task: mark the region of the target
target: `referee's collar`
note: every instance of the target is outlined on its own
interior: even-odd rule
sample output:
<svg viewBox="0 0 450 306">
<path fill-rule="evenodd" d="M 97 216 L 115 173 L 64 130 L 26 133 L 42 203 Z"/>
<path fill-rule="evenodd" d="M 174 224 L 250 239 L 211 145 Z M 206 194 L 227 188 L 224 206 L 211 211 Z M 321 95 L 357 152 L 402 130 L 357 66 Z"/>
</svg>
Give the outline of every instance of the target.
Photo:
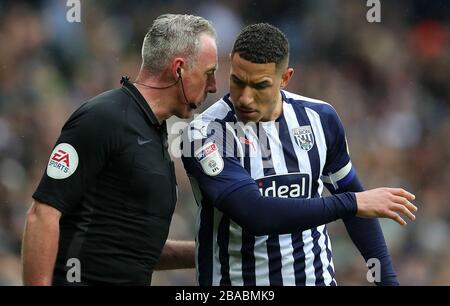
<svg viewBox="0 0 450 306">
<path fill-rule="evenodd" d="M 145 99 L 141 94 L 137 88 L 131 83 L 128 76 L 123 76 L 120 81 L 124 88 L 128 91 L 144 113 L 145 113 L 152 124 L 157 126 L 161 126 L 166 125 L 164 121 L 161 125 L 159 122 L 150 107 Z"/>
</svg>

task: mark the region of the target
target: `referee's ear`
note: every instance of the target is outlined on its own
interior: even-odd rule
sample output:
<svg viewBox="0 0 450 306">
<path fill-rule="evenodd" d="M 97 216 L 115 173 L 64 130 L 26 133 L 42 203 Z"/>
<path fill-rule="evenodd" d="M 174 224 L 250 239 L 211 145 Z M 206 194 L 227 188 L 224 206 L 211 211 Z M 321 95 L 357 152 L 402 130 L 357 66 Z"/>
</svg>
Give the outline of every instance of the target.
<svg viewBox="0 0 450 306">
<path fill-rule="evenodd" d="M 292 68 L 287 68 L 284 72 L 283 71 L 282 78 L 280 86 L 281 88 L 285 88 L 288 84 L 294 73 L 294 69 Z"/>
</svg>

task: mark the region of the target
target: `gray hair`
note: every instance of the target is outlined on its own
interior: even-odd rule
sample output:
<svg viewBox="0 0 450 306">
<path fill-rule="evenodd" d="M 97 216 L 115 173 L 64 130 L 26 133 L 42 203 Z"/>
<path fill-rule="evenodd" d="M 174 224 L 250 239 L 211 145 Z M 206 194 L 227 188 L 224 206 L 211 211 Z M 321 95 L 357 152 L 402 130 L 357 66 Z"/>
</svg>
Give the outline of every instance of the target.
<svg viewBox="0 0 450 306">
<path fill-rule="evenodd" d="M 164 14 L 155 19 L 151 27 L 144 38 L 142 49 L 142 67 L 154 73 L 160 73 L 170 60 L 177 56 L 184 56 L 192 60 L 187 62 L 190 69 L 195 64 L 200 43 L 199 40 L 200 34 L 206 33 L 217 39 L 216 32 L 210 21 L 198 16 L 191 15 L 169 14 Z"/>
</svg>

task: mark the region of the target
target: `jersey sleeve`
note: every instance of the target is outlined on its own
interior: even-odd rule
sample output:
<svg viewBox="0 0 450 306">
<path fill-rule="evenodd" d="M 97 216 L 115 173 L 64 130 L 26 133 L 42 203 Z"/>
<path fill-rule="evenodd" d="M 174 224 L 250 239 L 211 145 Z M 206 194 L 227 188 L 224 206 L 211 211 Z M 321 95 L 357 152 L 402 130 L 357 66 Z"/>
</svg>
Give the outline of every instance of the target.
<svg viewBox="0 0 450 306">
<path fill-rule="evenodd" d="M 34 199 L 56 208 L 64 214 L 70 212 L 81 200 L 86 189 L 90 187 L 95 188 L 95 178 L 104 166 L 110 154 L 119 141 L 118 123 L 108 111 L 103 113 L 103 109 L 93 109 L 87 102 L 73 113 L 65 124 L 49 158 L 46 170 L 33 196 Z"/>
<path fill-rule="evenodd" d="M 354 168 L 353 168 L 349 154 L 347 142 L 343 125 L 337 113 L 333 107 L 327 104 L 327 108 L 325 108 L 323 120 L 325 134 L 327 147 L 327 156 L 321 178 L 325 185 L 330 191 L 334 191 L 346 185 L 351 181 L 355 174 Z"/>
<path fill-rule="evenodd" d="M 182 138 L 182 160 L 187 174 L 195 179 L 199 187 L 203 197 L 218 208 L 224 196 L 240 187 L 249 184 L 256 184 L 246 170 L 242 167 L 238 154 L 238 144 L 233 136 L 234 132 L 227 130 L 227 124 L 216 121 L 206 122 L 199 120 L 195 120 L 184 131 Z"/>
</svg>

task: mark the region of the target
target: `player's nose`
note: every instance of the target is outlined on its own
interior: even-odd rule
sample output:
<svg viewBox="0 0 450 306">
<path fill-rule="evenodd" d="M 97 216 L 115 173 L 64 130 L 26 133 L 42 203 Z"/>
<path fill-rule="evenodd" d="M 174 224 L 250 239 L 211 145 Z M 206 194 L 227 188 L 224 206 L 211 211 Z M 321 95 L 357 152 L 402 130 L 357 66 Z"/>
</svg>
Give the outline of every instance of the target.
<svg viewBox="0 0 450 306">
<path fill-rule="evenodd" d="M 252 104 L 254 100 L 252 91 L 250 87 L 248 86 L 246 86 L 242 91 L 240 97 L 239 96 L 239 101 L 242 106 L 247 107 L 251 104 Z"/>
</svg>

